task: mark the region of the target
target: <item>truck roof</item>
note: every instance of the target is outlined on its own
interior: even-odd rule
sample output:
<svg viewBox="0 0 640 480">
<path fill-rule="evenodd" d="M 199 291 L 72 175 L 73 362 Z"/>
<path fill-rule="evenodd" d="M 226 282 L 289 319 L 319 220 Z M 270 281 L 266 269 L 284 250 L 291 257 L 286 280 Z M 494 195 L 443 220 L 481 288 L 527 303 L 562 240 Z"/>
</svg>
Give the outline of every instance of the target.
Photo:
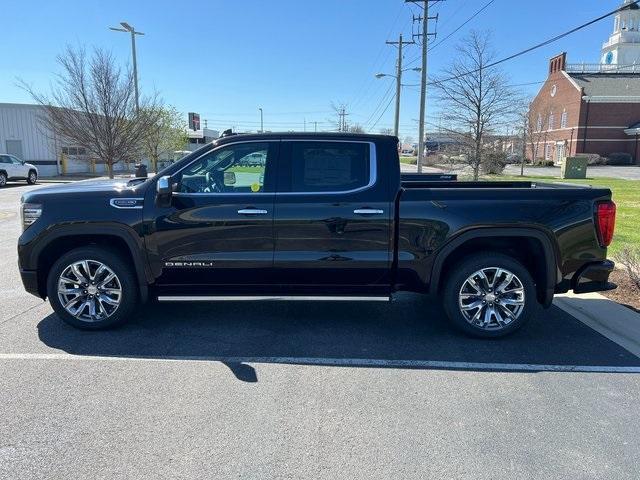
<svg viewBox="0 0 640 480">
<path fill-rule="evenodd" d="M 213 142 L 216 146 L 240 140 L 244 141 L 248 140 L 291 139 L 308 139 L 331 140 L 354 140 L 369 141 L 373 142 L 378 141 L 389 141 L 398 142 L 398 138 L 394 136 L 377 134 L 352 133 L 332 132 L 268 132 L 270 133 L 233 134 L 221 137 Z"/>
</svg>

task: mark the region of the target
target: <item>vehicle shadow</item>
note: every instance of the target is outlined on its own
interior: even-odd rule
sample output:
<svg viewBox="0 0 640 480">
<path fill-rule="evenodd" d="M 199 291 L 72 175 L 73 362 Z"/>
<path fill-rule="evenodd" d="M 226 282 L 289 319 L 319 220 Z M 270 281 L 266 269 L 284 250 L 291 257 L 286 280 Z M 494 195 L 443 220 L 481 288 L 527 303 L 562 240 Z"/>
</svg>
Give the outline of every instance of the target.
<svg viewBox="0 0 640 480">
<path fill-rule="evenodd" d="M 398 361 L 544 365 L 565 366 L 600 366 L 611 367 L 640 366 L 640 359 L 556 307 L 543 311 L 521 330 L 506 338 L 487 340 L 471 338 L 451 329 L 438 303 L 421 295 L 401 294 L 390 303 L 342 302 L 313 303 L 309 302 L 222 302 L 201 304 L 179 303 L 150 304 L 144 307 L 123 327 L 107 331 L 80 331 L 66 325 L 53 314 L 40 321 L 37 328 L 40 340 L 50 347 L 76 355 L 145 358 L 217 360 L 227 364 L 238 378 L 245 381 L 256 381 L 257 377 L 248 363 L 260 362 L 346 366 L 365 366 L 353 359 L 369 359 L 375 367 L 418 368 L 434 368 L 427 366 L 397 365 Z"/>
</svg>

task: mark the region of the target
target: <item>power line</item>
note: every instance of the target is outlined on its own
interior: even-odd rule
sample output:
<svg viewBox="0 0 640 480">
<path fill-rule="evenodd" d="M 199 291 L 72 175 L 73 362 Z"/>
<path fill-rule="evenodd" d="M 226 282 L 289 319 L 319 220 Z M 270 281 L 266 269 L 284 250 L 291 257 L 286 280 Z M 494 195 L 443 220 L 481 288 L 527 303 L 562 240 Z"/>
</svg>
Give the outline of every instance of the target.
<svg viewBox="0 0 640 480">
<path fill-rule="evenodd" d="M 492 4 L 496 0 L 491 0 L 488 2 L 464 22 L 442 39 L 438 41 L 429 47 L 429 52 L 431 51 L 439 45 L 443 43 L 475 18 Z M 420 57 L 415 57 L 415 58 L 407 62 L 406 66 L 410 65 L 420 59 Z"/>
<path fill-rule="evenodd" d="M 393 84 L 389 84 L 386 90 L 375 108 L 364 123 L 364 125 L 368 125 L 378 112 L 379 110 L 387 99 L 389 94 L 391 93 L 393 86 Z"/>
<path fill-rule="evenodd" d="M 496 1 L 494 0 L 490 0 L 463 23 L 446 36 L 430 46 L 430 51 L 436 48 L 436 47 L 444 42 L 456 33 L 475 18 L 492 4 Z"/>
<path fill-rule="evenodd" d="M 384 115 L 387 111 L 395 98 L 395 95 L 392 95 L 384 110 L 382 112 L 376 121 L 367 129 L 372 130 L 373 130 Z"/>
<path fill-rule="evenodd" d="M 359 104 L 366 98 L 369 91 L 374 80 L 373 76 L 370 76 L 362 85 L 360 89 L 357 91 L 355 100 L 350 104 L 351 108 L 355 108 L 355 106 Z M 389 57 L 390 51 L 385 49 L 385 45 L 382 45 L 372 65 L 371 71 L 372 69 L 374 72 L 384 51 L 385 55 L 382 61 L 381 65 L 384 65 Z M 389 37 L 405 9 L 404 3 L 396 15 L 396 16 L 385 38 Z"/>
<path fill-rule="evenodd" d="M 514 59 L 557 41 L 574 33 L 592 25 L 600 21 L 624 10 L 629 9 L 634 5 L 640 4 L 640 0 L 636 0 L 633 2 L 622 6 L 610 12 L 600 16 L 568 31 L 551 38 L 526 49 L 491 63 L 481 68 L 474 69 L 457 75 L 433 82 L 429 84 L 439 84 L 458 79 L 471 74 L 477 73 L 482 70 L 490 68 Z"/>
</svg>

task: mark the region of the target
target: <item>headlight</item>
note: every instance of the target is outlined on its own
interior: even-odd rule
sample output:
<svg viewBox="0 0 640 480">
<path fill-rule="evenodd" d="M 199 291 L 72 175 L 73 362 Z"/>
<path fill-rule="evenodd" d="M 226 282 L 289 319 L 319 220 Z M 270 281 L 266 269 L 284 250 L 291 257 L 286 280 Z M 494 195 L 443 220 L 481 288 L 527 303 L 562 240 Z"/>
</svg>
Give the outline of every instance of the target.
<svg viewBox="0 0 640 480">
<path fill-rule="evenodd" d="M 23 203 L 21 207 L 21 215 L 23 232 L 30 225 L 34 223 L 42 214 L 42 204 Z"/>
</svg>

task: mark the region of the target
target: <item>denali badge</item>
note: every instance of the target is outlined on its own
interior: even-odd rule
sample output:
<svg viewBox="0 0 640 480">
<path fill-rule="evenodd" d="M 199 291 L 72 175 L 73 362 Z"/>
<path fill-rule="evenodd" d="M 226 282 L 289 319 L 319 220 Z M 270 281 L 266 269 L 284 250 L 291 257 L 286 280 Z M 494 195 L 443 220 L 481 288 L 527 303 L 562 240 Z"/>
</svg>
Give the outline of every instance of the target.
<svg viewBox="0 0 640 480">
<path fill-rule="evenodd" d="M 214 266 L 214 262 L 208 261 L 170 261 L 164 263 L 164 267 L 177 268 L 208 268 Z"/>
<path fill-rule="evenodd" d="M 143 204 L 144 198 L 114 198 L 109 201 L 111 206 L 120 209 L 143 209 Z"/>
</svg>

